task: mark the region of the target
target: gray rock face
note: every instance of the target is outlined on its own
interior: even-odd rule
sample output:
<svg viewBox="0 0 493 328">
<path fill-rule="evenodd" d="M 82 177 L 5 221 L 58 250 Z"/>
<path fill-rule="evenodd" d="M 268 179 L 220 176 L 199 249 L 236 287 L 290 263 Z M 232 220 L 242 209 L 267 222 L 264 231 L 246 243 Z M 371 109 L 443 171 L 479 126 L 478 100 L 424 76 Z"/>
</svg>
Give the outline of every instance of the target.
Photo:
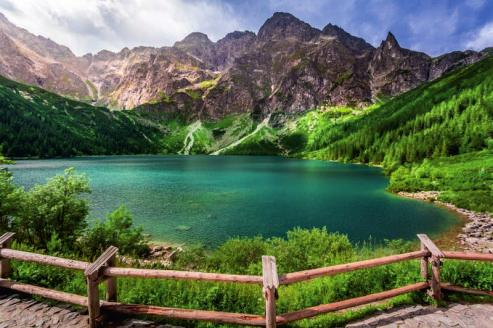
<svg viewBox="0 0 493 328">
<path fill-rule="evenodd" d="M 350 34 L 338 26 L 328 23 L 330 24 L 326 25 L 322 31 L 323 34 L 330 37 L 333 37 L 339 40 L 347 47 L 356 52 L 368 52 L 374 50 L 374 47 L 361 38 L 356 37 Z"/>
<path fill-rule="evenodd" d="M 402 49 L 392 33 L 376 49 L 365 41 L 348 33 L 336 25 L 329 24 L 321 31 L 287 13 L 276 13 L 262 25 L 257 36 L 252 32 L 233 32 L 214 43 L 205 34 L 196 32 L 175 43 L 173 47 L 154 48 L 148 47 L 125 48 L 117 53 L 105 50 L 78 58 L 66 47 L 17 27 L 0 14 L 0 74 L 19 81 L 36 85 L 61 94 L 115 108 L 126 109 L 137 107 L 142 109 L 198 117 L 220 117 L 229 113 L 250 112 L 259 118 L 274 112 L 298 113 L 321 104 L 363 106 L 369 104 L 381 95 L 395 96 L 462 66 L 470 64 L 493 52 L 493 50 L 456 52 L 433 58 L 423 53 Z"/>
<path fill-rule="evenodd" d="M 312 40 L 321 34 L 320 30 L 312 27 L 308 24 L 288 13 L 275 12 L 272 17 L 267 20 L 259 30 L 258 35 L 258 41 L 263 42 L 270 42 L 291 39 L 295 39 L 299 41 L 306 42 Z"/>
<path fill-rule="evenodd" d="M 249 31 L 239 32 L 241 31 L 236 31 L 226 35 L 225 37 L 217 41 L 216 46 L 216 57 L 214 63 L 216 69 L 220 70 L 224 70 L 230 67 L 233 63 L 235 59 L 239 57 L 248 52 L 254 43 L 256 39 L 255 33 Z"/>
<path fill-rule="evenodd" d="M 376 98 L 380 95 L 394 96 L 409 90 L 428 80 L 431 59 L 427 54 L 416 52 L 401 48 L 393 34 L 389 32 L 387 38 L 373 53 L 372 59 L 369 64 L 369 71 L 371 79 L 370 83 L 371 87 L 372 98 Z"/>
<path fill-rule="evenodd" d="M 455 52 L 448 53 L 433 59 L 431 64 L 429 76 L 429 80 L 434 80 L 446 73 L 457 68 L 471 64 L 481 59 L 485 55 L 474 51 L 453 51 Z"/>
<path fill-rule="evenodd" d="M 215 61 L 216 55 L 215 44 L 209 39 L 207 35 L 199 32 L 195 32 L 190 34 L 181 41 L 176 42 L 173 47 L 177 49 L 181 50 L 195 58 L 201 61 L 210 68 L 212 68 Z"/>
</svg>

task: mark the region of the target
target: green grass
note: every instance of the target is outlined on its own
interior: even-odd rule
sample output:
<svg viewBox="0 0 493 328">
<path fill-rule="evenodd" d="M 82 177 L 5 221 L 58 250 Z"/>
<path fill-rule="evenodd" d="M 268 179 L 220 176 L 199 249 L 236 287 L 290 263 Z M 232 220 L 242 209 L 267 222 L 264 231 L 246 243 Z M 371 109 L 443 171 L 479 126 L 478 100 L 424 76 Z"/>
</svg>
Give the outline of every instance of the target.
<svg viewBox="0 0 493 328">
<path fill-rule="evenodd" d="M 32 86 L 25 85 L 0 77 L 0 146 L 5 156 L 12 157 L 49 157 L 83 155 L 157 153 L 159 150 L 156 144 L 161 131 L 154 123 L 143 119 L 136 112 L 112 112 L 105 108 L 91 106 L 85 103 L 71 100 Z"/>
<path fill-rule="evenodd" d="M 205 90 L 210 89 L 216 86 L 220 78 L 220 76 L 216 77 L 218 78 L 207 80 L 202 81 L 196 85 L 200 89 Z"/>
<path fill-rule="evenodd" d="M 442 192 L 440 196 L 440 200 L 453 203 L 460 207 L 483 212 L 489 212 L 493 213 L 493 151 L 489 150 L 470 153 L 449 157 L 426 160 L 422 163 L 403 166 L 391 173 L 389 190 L 396 192 L 403 191 L 437 190 Z"/>
<path fill-rule="evenodd" d="M 200 247 L 190 248 L 179 254 L 172 269 L 228 273 L 261 275 L 261 255 L 269 254 L 276 257 L 279 274 L 378 257 L 415 250 L 419 245 L 401 241 L 391 241 L 381 245 L 363 244 L 358 246 L 351 244 L 345 235 L 330 233 L 323 229 L 302 230 L 296 229 L 291 231 L 283 238 L 264 239 L 260 237 L 231 239 L 215 250 L 207 253 Z M 118 300 L 123 303 L 144 304 L 172 307 L 248 313 L 263 315 L 264 309 L 261 286 L 234 284 L 152 279 L 118 278 Z M 278 313 L 285 313 L 320 304 L 324 304 L 383 291 L 421 281 L 419 259 L 317 279 L 280 287 L 277 308 Z M 86 294 L 85 280 L 81 273 L 34 264 L 13 261 L 13 279 L 82 295 Z M 393 299 L 383 304 L 367 306 L 349 311 L 318 316 L 313 319 L 292 323 L 287 327 L 338 327 L 348 322 L 380 310 L 404 304 L 432 302 L 424 293 L 411 293 Z M 443 281 L 472 288 L 491 290 L 493 286 L 493 267 L 487 263 L 459 261 L 446 261 L 440 273 Z M 179 322 L 188 327 L 217 327 L 217 325 L 201 322 Z M 17 248 L 30 249 L 20 245 L 13 245 Z M 153 268 L 161 268 L 158 264 Z"/>
</svg>

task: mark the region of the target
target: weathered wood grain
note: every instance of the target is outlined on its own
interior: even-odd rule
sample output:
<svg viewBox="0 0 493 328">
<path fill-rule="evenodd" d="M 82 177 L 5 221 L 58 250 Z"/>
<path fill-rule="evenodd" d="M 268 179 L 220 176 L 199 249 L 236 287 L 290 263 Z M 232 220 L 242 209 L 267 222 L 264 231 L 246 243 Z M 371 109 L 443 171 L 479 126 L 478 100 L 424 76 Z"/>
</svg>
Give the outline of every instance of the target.
<svg viewBox="0 0 493 328">
<path fill-rule="evenodd" d="M 2 248 L 0 251 L 0 257 L 8 259 L 12 259 L 43 264 L 65 268 L 70 269 L 81 270 L 85 270 L 89 263 L 81 261 L 61 258 L 45 255 L 33 253 L 10 249 Z"/>
<path fill-rule="evenodd" d="M 467 288 L 459 286 L 452 285 L 448 283 L 441 283 L 441 289 L 456 292 L 466 293 L 476 295 L 488 296 L 493 297 L 493 291 L 488 291 L 476 289 Z"/>
<path fill-rule="evenodd" d="M 11 280 L 5 279 L 0 279 L 0 287 L 6 288 L 28 294 L 35 295 L 58 301 L 83 306 L 87 306 L 87 298 L 79 295 L 63 292 L 41 287 L 28 284 L 20 283 Z"/>
<path fill-rule="evenodd" d="M 277 317 L 277 324 L 285 324 L 291 322 L 316 316 L 322 314 L 341 310 L 378 301 L 394 297 L 403 294 L 428 288 L 429 284 L 426 282 L 422 282 L 382 292 L 346 300 L 312 307 L 293 312 L 282 314 Z"/>
<path fill-rule="evenodd" d="M 9 259 L 3 258 L 0 257 L 0 278 L 8 278 L 11 272 L 11 268 Z M 8 248 L 15 233 L 11 232 L 7 232 L 0 236 L 0 248 Z"/>
<path fill-rule="evenodd" d="M 225 312 L 208 311 L 200 310 L 174 308 L 145 305 L 124 304 L 112 302 L 102 302 L 102 310 L 114 311 L 129 314 L 146 314 L 178 319 L 208 321 L 217 323 L 245 325 L 252 326 L 265 326 L 265 321 L 264 317 L 256 315 Z"/>
<path fill-rule="evenodd" d="M 449 259 L 462 260 L 483 261 L 488 261 L 493 262 L 493 254 L 480 253 L 470 252 L 447 251 L 446 251 L 442 252 L 444 253 L 445 258 Z"/>
<path fill-rule="evenodd" d="M 439 258 L 443 258 L 444 254 L 434 243 L 426 234 L 418 234 L 417 236 L 423 245 L 430 251 L 431 255 L 436 257 Z"/>
<path fill-rule="evenodd" d="M 277 271 L 276 259 L 272 256 L 262 256 L 263 280 L 263 290 L 265 302 L 265 312 L 266 328 L 276 328 L 276 299 L 277 289 L 279 286 L 279 279 Z"/>
<path fill-rule="evenodd" d="M 187 271 L 167 270 L 142 269 L 115 267 L 109 267 L 104 269 L 104 275 L 111 277 L 139 277 L 143 278 L 166 279 L 194 280 L 224 282 L 233 282 L 262 285 L 264 279 L 260 276 L 225 274 L 214 273 L 196 272 Z"/>
<path fill-rule="evenodd" d="M 89 265 L 87 267 L 83 273 L 87 276 L 93 276 L 95 275 L 100 276 L 102 273 L 102 268 L 108 265 L 108 262 L 112 260 L 115 256 L 118 250 L 119 249 L 113 246 L 111 246 L 106 249 L 104 253 L 99 256 L 98 259 Z"/>
<path fill-rule="evenodd" d="M 327 267 L 308 270 L 293 273 L 289 273 L 280 277 L 280 284 L 283 285 L 291 284 L 312 279 L 319 277 L 336 275 L 336 274 L 385 265 L 407 260 L 420 258 L 424 256 L 429 255 L 429 251 L 417 251 L 373 259 Z"/>
</svg>

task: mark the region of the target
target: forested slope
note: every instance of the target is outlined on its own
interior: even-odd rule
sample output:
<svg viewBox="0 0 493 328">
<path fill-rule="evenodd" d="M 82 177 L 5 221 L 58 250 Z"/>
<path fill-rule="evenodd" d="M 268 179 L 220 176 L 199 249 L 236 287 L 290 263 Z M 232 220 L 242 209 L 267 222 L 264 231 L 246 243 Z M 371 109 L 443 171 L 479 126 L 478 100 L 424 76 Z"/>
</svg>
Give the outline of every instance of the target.
<svg viewBox="0 0 493 328">
<path fill-rule="evenodd" d="M 480 62 L 455 72 L 433 83 L 421 86 L 386 103 L 367 115 L 332 127 L 322 136 L 317 146 L 322 149 L 317 152 L 315 157 L 322 158 L 383 164 L 390 166 L 397 164 L 417 162 L 427 158 L 431 158 L 456 155 L 493 147 L 493 56 Z"/>
<path fill-rule="evenodd" d="M 332 126 L 317 139 L 322 149 L 309 152 L 304 156 L 317 158 L 377 164 L 383 164 L 384 169 L 392 176 L 389 189 L 395 192 L 408 191 L 435 190 L 441 191 L 440 199 L 451 202 L 461 207 L 481 211 L 493 212 L 493 57 L 489 57 L 467 68 L 456 71 L 433 83 L 423 86 L 393 99 L 365 115 Z"/>
<path fill-rule="evenodd" d="M 93 106 L 65 98 L 36 87 L 24 85 L 4 78 L 0 76 L 0 144 L 4 155 L 11 157 L 46 157 L 83 155 L 153 153 L 158 151 L 157 143 L 158 139 L 163 133 L 158 125 L 152 123 L 133 112 L 126 111 L 120 112 L 112 112 L 105 108 Z"/>
</svg>

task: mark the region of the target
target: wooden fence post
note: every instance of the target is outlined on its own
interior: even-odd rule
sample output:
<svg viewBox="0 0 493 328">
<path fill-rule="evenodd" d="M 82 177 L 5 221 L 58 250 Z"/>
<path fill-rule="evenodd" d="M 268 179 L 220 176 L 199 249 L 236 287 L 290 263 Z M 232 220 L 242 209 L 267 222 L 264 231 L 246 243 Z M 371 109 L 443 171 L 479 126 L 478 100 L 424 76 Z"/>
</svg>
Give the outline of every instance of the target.
<svg viewBox="0 0 493 328">
<path fill-rule="evenodd" d="M 429 262 L 429 257 L 428 255 L 421 257 L 420 267 L 421 277 L 426 281 L 430 280 L 429 279 L 429 266 L 428 268 Z M 420 242 L 420 250 L 425 251 L 427 250 L 426 247 L 423 242 Z"/>
<path fill-rule="evenodd" d="M 106 285 L 107 283 L 106 290 L 106 301 L 111 301 L 116 302 L 117 300 L 117 282 L 116 277 L 107 277 L 106 280 Z M 113 266 L 115 265 L 116 255 L 116 251 L 111 258 L 107 261 L 107 265 L 108 267 Z"/>
<path fill-rule="evenodd" d="M 423 247 L 431 253 L 431 262 L 432 268 L 430 285 L 431 287 L 431 296 L 438 302 L 441 298 L 440 273 L 441 259 L 445 257 L 443 252 L 435 245 L 427 235 L 423 234 L 419 234 L 417 235 L 420 240 Z M 421 268 L 423 271 L 423 262 Z M 426 273 L 428 278 L 428 271 L 427 273 Z"/>
<path fill-rule="evenodd" d="M 89 327 L 94 328 L 98 327 L 100 323 L 100 318 L 101 314 L 100 309 L 100 303 L 98 286 L 104 279 L 104 268 L 108 267 L 113 261 L 118 250 L 115 246 L 110 246 L 98 259 L 87 267 L 84 272 L 87 283 L 88 305 L 89 319 Z M 111 282 L 108 286 L 108 292 L 111 288 L 112 297 L 116 297 L 116 292 L 113 288 L 117 285 Z"/>
<path fill-rule="evenodd" d="M 9 259 L 0 259 L 0 278 L 7 278 L 10 274 L 11 270 L 10 263 Z M 7 232 L 0 236 L 0 248 L 8 248 L 15 233 L 11 232 Z"/>
<path fill-rule="evenodd" d="M 271 256 L 262 256 L 263 280 L 263 293 L 265 301 L 265 312 L 266 328 L 276 328 L 276 309 L 277 289 L 279 286 L 279 279 L 277 271 L 276 261 L 275 257 Z"/>
</svg>

